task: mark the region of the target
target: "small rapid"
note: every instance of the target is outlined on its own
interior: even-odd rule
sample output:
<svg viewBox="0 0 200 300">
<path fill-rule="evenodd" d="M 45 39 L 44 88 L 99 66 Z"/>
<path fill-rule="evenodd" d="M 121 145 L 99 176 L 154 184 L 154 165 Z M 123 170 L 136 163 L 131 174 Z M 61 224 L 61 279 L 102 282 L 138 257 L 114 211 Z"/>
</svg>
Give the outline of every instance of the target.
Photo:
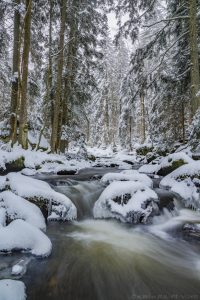
<svg viewBox="0 0 200 300">
<path fill-rule="evenodd" d="M 200 214 L 195 211 L 184 209 L 176 199 L 172 210 L 163 206 L 161 215 L 154 217 L 152 225 L 143 225 L 133 226 L 110 220 L 94 220 L 92 210 L 95 202 L 105 187 L 98 181 L 81 181 L 71 180 L 66 183 L 57 181 L 54 188 L 72 199 L 78 210 L 78 221 L 68 224 L 49 223 L 47 233 L 53 242 L 53 252 L 49 259 L 39 261 L 34 259 L 30 264 L 29 269 L 24 281 L 27 287 L 28 299 L 58 300 L 114 300 L 149 299 L 174 299 L 187 298 L 199 299 L 200 295 L 199 287 L 200 281 L 200 267 L 199 242 L 191 243 L 180 234 L 185 223 L 195 223 L 200 221 Z M 160 200 L 164 202 L 168 200 L 172 201 L 174 196 L 164 191 L 158 190 Z"/>
</svg>

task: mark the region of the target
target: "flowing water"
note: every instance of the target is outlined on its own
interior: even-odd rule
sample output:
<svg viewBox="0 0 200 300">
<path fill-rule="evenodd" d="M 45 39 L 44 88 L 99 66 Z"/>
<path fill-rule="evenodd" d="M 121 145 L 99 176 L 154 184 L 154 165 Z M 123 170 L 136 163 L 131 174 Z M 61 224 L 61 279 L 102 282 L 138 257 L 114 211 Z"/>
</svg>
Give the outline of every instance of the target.
<svg viewBox="0 0 200 300">
<path fill-rule="evenodd" d="M 162 215 L 154 218 L 152 226 L 129 226 L 115 221 L 93 220 L 92 215 L 92 207 L 104 188 L 98 181 L 81 181 L 69 180 L 67 181 L 57 181 L 55 189 L 72 199 L 78 209 L 78 221 L 71 224 L 60 223 L 50 223 L 47 232 L 53 244 L 53 253 L 48 259 L 32 259 L 29 264 L 27 274 L 22 278 L 27 288 L 28 300 L 101 300 L 182 299 L 200 299 L 200 248 L 198 242 L 192 243 L 186 240 L 178 233 L 185 222 L 195 222 L 200 220 L 200 213 L 184 209 L 176 202 L 173 213 L 164 208 Z M 158 191 L 161 198 L 173 197 L 165 192 Z"/>
</svg>

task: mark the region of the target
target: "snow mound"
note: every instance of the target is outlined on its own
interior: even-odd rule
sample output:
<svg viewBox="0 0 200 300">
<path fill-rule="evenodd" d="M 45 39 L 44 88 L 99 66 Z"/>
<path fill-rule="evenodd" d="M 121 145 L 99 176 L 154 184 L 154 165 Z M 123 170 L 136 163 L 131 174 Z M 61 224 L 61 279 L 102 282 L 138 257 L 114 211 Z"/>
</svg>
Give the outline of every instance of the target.
<svg viewBox="0 0 200 300">
<path fill-rule="evenodd" d="M 47 203 L 50 208 L 53 203 L 55 212 L 56 210 L 55 206 L 57 206 L 57 213 L 62 220 L 67 220 L 69 221 L 77 218 L 77 212 L 76 208 L 70 199 L 64 195 L 57 192 L 52 189 L 48 183 L 35 179 L 28 177 L 18 173 L 11 173 L 6 177 L 8 178 L 11 190 L 16 194 L 22 197 L 35 202 L 43 201 Z"/>
<path fill-rule="evenodd" d="M 52 247 L 51 241 L 49 239 L 44 233 L 37 228 L 26 222 L 22 220 L 16 220 L 12 222 L 7 226 L 0 228 L 0 251 L 4 251 L 9 252 L 13 250 L 25 250 L 30 251 L 31 254 L 42 257 L 45 257 L 50 255 Z"/>
<path fill-rule="evenodd" d="M 37 171 L 34 169 L 25 168 L 20 172 L 24 175 L 29 176 L 33 176 L 37 174 Z"/>
<path fill-rule="evenodd" d="M 4 280 L 0 280 L 0 299 L 3 300 L 24 300 L 26 299 L 25 286 L 23 282 L 15 280 L 6 279 Z"/>
<path fill-rule="evenodd" d="M 147 186 L 141 183 L 137 182 L 128 181 L 128 182 L 115 181 L 110 184 L 103 192 L 100 197 L 95 204 L 93 210 L 94 218 L 114 218 L 120 220 L 121 222 L 134 223 L 146 223 L 150 222 L 151 218 L 159 212 L 159 209 L 157 204 L 158 200 L 157 194 Z"/>
<path fill-rule="evenodd" d="M 164 176 L 170 173 L 182 165 L 187 164 L 194 162 L 194 160 L 184 152 L 178 152 L 180 153 L 175 153 L 171 154 L 166 157 L 163 158 L 160 163 L 156 164 L 153 163 L 155 162 L 152 162 L 141 167 L 139 170 L 140 173 L 153 174 L 157 174 L 163 176 Z"/>
<path fill-rule="evenodd" d="M 160 183 L 160 187 L 164 188 L 169 189 L 181 197 L 182 201 L 183 200 L 186 207 L 190 207 L 191 206 L 197 209 L 200 209 L 200 161 L 193 161 L 193 162 L 186 165 L 184 165 L 174 171 L 165 177 L 164 177 Z"/>
<path fill-rule="evenodd" d="M 106 183 L 110 183 L 116 181 L 130 181 L 144 183 L 146 186 L 151 187 L 153 186 L 153 182 L 152 181 L 148 176 L 144 174 L 140 174 L 138 171 L 132 170 L 126 170 L 119 173 L 108 173 L 103 176 L 101 180 L 102 182 Z"/>
<path fill-rule="evenodd" d="M 0 194 L 0 208 L 2 208 L 6 209 L 6 214 L 8 219 L 11 220 L 18 219 L 22 219 L 31 224 L 37 227 L 42 230 L 46 230 L 46 226 L 44 218 L 39 208 L 35 205 L 26 200 L 21 197 L 14 194 L 10 191 L 5 191 L 1 193 Z"/>
<path fill-rule="evenodd" d="M 159 165 L 157 164 L 147 164 L 143 165 L 142 167 L 140 167 L 138 171 L 141 173 L 150 174 L 156 174 L 159 169 Z"/>
</svg>

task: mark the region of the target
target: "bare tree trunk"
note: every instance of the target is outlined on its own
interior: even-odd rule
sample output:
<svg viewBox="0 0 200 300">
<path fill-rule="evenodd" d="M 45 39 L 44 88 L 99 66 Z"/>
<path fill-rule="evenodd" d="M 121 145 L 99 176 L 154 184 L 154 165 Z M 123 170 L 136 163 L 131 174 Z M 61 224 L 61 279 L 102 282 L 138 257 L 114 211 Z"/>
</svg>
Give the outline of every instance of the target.
<svg viewBox="0 0 200 300">
<path fill-rule="evenodd" d="M 19 142 L 22 146 L 22 147 L 26 149 L 28 145 L 28 134 L 27 113 L 27 95 L 28 73 L 28 66 L 29 58 L 30 46 L 31 24 L 31 16 L 32 4 L 32 0 L 26 0 L 26 13 L 24 23 L 24 35 L 22 61 L 22 69 L 21 90 L 21 100 L 20 104 L 19 121 Z"/>
<path fill-rule="evenodd" d="M 17 0 L 15 1 L 16 7 L 14 17 L 14 31 L 13 52 L 13 64 L 12 73 L 13 77 L 12 79 L 11 100 L 11 106 L 10 127 L 10 138 L 13 144 L 16 142 L 17 138 L 17 117 L 18 97 L 18 92 L 19 78 L 18 70 L 19 72 L 20 54 L 20 16 L 19 7 L 21 0 Z"/>
<path fill-rule="evenodd" d="M 66 8 L 66 0 L 62 0 L 61 5 L 61 15 L 60 34 L 59 51 L 58 58 L 57 79 L 56 86 L 56 90 L 54 102 L 54 111 L 52 128 L 51 143 L 51 148 L 52 152 L 57 152 L 59 149 L 59 132 L 60 116 L 61 108 L 62 100 L 61 102 L 62 96 L 62 79 L 63 73 L 64 53 L 64 44 L 65 36 Z"/>
<path fill-rule="evenodd" d="M 198 44 L 197 36 L 198 38 L 197 29 L 197 1 L 195 0 L 189 0 L 190 8 L 190 44 L 191 64 L 191 91 L 192 95 L 191 110 L 192 117 L 193 117 L 200 105 L 200 95 L 198 95 L 198 93 L 200 89 L 200 82 L 199 65 Z"/>
</svg>

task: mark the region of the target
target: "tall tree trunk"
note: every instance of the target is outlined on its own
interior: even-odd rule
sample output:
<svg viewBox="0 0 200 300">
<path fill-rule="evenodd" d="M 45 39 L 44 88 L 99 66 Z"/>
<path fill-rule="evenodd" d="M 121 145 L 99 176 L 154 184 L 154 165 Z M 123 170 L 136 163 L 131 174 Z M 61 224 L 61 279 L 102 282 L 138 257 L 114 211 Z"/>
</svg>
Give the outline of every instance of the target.
<svg viewBox="0 0 200 300">
<path fill-rule="evenodd" d="M 14 19 L 14 30 L 13 51 L 13 62 L 12 73 L 13 79 L 12 79 L 11 100 L 11 106 L 10 127 L 10 138 L 13 144 L 16 142 L 17 138 L 17 117 L 18 97 L 18 92 L 19 78 L 18 80 L 19 74 L 20 54 L 20 16 L 19 7 L 21 0 L 15 0 L 16 10 L 15 8 Z"/>
<path fill-rule="evenodd" d="M 105 98 L 105 102 L 104 119 L 104 142 L 107 147 L 110 143 L 110 128 L 109 111 L 109 100 L 108 95 L 106 92 Z"/>
<path fill-rule="evenodd" d="M 29 58 L 30 46 L 31 28 L 32 4 L 32 0 L 26 0 L 26 13 L 24 21 L 24 32 L 22 62 L 22 68 L 21 89 L 21 97 L 19 117 L 19 142 L 22 146 L 22 147 L 26 149 L 28 145 L 28 134 L 27 113 L 27 96 L 28 74 L 28 68 Z"/>
<path fill-rule="evenodd" d="M 144 143 L 146 138 L 145 121 L 145 108 L 144 95 L 144 91 L 142 90 L 140 95 L 141 107 L 141 142 Z"/>
<path fill-rule="evenodd" d="M 72 10 L 73 14 L 72 15 L 70 27 L 69 38 L 67 50 L 66 69 L 66 74 L 64 80 L 64 91 L 63 104 L 62 102 L 63 110 L 62 125 L 68 125 L 69 127 L 70 121 L 70 108 L 72 100 L 71 100 L 73 96 L 75 79 L 76 77 L 77 63 L 76 59 L 78 47 L 78 41 L 77 34 L 78 30 L 77 17 L 77 10 L 78 12 L 80 2 L 76 0 L 74 0 L 72 4 L 73 5 Z M 61 147 L 61 152 L 65 152 L 65 148 L 67 148 L 69 143 L 69 140 L 64 140 L 64 139 L 60 141 Z M 61 137 L 61 132 L 60 135 Z"/>
<path fill-rule="evenodd" d="M 197 29 L 197 1 L 195 0 L 189 0 L 190 10 L 190 43 L 191 63 L 191 89 L 192 97 L 191 108 L 192 118 L 200 106 L 200 95 L 198 95 L 198 93 L 200 89 L 200 81 L 199 66 L 198 45 L 197 36 L 198 38 Z"/>
<path fill-rule="evenodd" d="M 184 144 L 185 142 L 185 106 L 183 101 L 181 104 L 181 120 L 182 134 L 182 138 Z"/>
<path fill-rule="evenodd" d="M 129 120 L 129 139 L 130 145 L 129 143 L 130 151 L 132 151 L 132 119 L 133 119 L 131 114 L 130 113 Z"/>
<path fill-rule="evenodd" d="M 53 2 L 52 0 L 48 0 L 49 2 L 49 52 L 48 61 L 49 59 L 48 66 L 48 70 L 47 87 L 47 101 L 51 103 L 48 103 L 50 107 L 51 123 L 52 126 L 53 122 L 53 90 L 53 83 L 52 66 L 52 27 L 53 9 Z"/>
<path fill-rule="evenodd" d="M 62 94 L 62 79 L 63 73 L 64 53 L 64 42 L 65 32 L 66 12 L 66 0 L 62 0 L 61 5 L 61 17 L 60 34 L 59 51 L 58 58 L 57 77 L 56 86 L 56 90 L 54 102 L 54 111 L 52 128 L 51 143 L 51 148 L 52 152 L 57 152 L 59 149 L 59 132 L 60 116 L 61 108 L 62 100 L 61 102 Z"/>
</svg>

